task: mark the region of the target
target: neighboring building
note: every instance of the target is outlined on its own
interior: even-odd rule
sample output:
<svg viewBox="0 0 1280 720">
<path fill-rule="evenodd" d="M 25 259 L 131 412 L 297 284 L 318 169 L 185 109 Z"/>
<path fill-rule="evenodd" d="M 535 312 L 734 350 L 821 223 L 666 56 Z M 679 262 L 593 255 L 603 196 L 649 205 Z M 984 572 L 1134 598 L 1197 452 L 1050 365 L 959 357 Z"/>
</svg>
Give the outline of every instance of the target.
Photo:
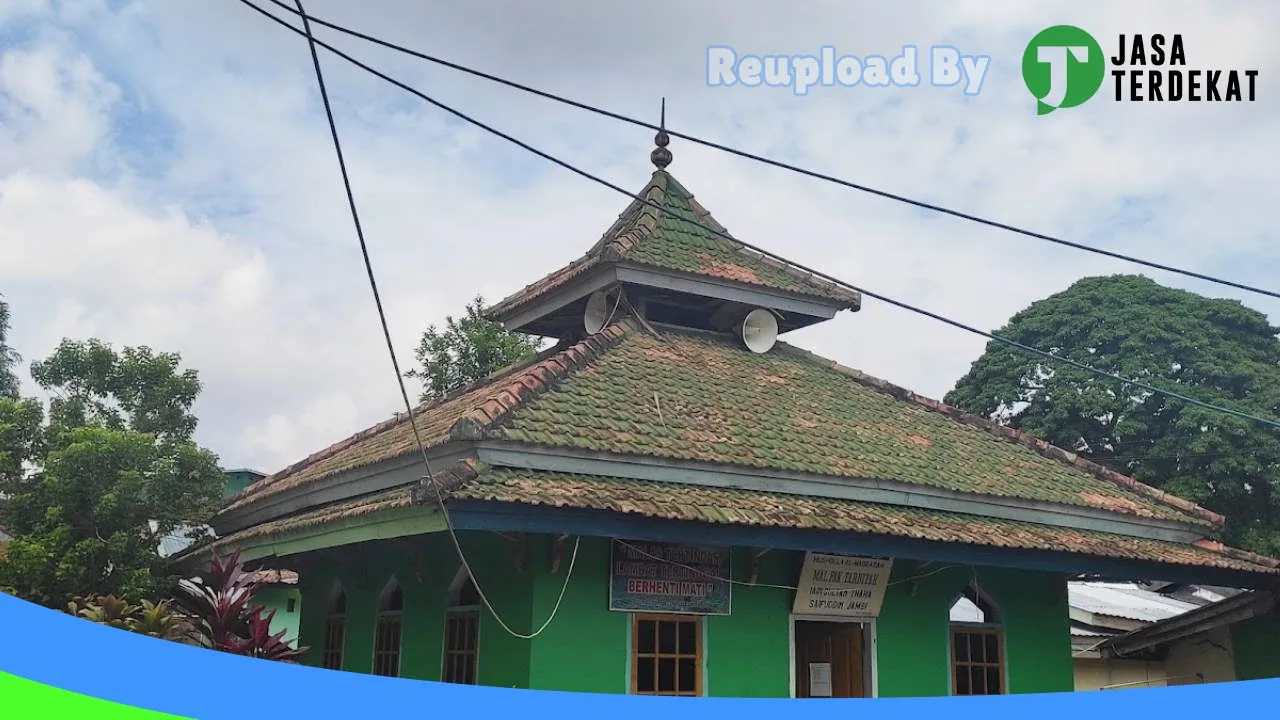
<svg viewBox="0 0 1280 720">
<path fill-rule="evenodd" d="M 1098 648 L 1105 662 L 1150 662 L 1163 664 L 1169 685 L 1193 684 L 1280 677 L 1280 609 L 1274 589 L 1240 593 L 1106 640 Z"/>
<path fill-rule="evenodd" d="M 257 580 L 260 585 L 254 597 L 254 604 L 261 605 L 268 611 L 275 611 L 270 628 L 272 633 L 285 631 L 284 640 L 292 646 L 297 647 L 301 612 L 301 595 L 298 589 L 298 574 L 292 571 L 260 570 L 257 574 Z"/>
<path fill-rule="evenodd" d="M 162 558 L 175 556 L 192 546 L 196 542 L 192 538 L 192 530 L 204 531 L 208 536 L 213 537 L 212 530 L 206 527 L 181 526 L 172 533 L 162 538 L 158 551 Z M 267 476 L 264 472 L 246 469 L 224 470 L 224 486 L 223 495 L 224 499 L 232 497 L 241 492 L 252 483 Z M 152 532 L 156 530 L 156 523 L 152 521 Z"/>
<path fill-rule="evenodd" d="M 1067 578 L 1081 574 L 1254 587 L 1280 579 L 1279 561 L 1216 544 L 1223 518 L 1047 444 L 784 344 L 772 344 L 771 323 L 785 333 L 860 307 L 860 295 L 779 259 L 762 257 L 701 227 L 719 225 L 664 168 L 671 159 L 661 134 L 654 174 L 641 195 L 679 218 L 634 201 L 584 257 L 497 304 L 488 315 L 511 329 L 555 338 L 555 348 L 415 412 L 434 476 L 428 479 L 407 418 L 395 416 L 248 486 L 211 521 L 220 538 L 176 560 L 200 563 L 209 551 L 241 547 L 245 557 L 300 573 L 302 639 L 311 665 L 458 683 L 585 692 L 762 697 L 912 696 L 1070 691 L 1074 688 Z M 450 531 L 466 552 L 476 583 L 459 566 Z"/>
<path fill-rule="evenodd" d="M 1075 666 L 1075 690 L 1086 690 L 1165 686 L 1168 677 L 1163 659 L 1149 658 L 1104 658 L 1099 648 L 1106 640 L 1146 626 L 1154 622 L 1176 617 L 1197 608 L 1201 605 L 1174 598 L 1152 589 L 1145 583 L 1071 582 L 1068 587 L 1071 625 L 1072 653 Z"/>
<path fill-rule="evenodd" d="M 243 491 L 250 485 L 264 478 L 266 474 L 256 470 L 240 468 L 241 469 L 225 470 L 226 482 L 224 492 L 224 497 L 229 498 Z"/>
</svg>

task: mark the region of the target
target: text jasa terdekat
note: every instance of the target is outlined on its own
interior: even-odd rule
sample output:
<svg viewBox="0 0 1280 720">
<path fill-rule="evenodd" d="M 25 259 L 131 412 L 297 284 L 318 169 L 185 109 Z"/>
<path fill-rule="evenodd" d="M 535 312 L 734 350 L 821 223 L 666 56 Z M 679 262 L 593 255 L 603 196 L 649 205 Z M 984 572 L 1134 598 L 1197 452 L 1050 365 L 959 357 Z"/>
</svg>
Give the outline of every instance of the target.
<svg viewBox="0 0 1280 720">
<path fill-rule="evenodd" d="M 1110 59 L 1116 101 L 1151 102 L 1251 102 L 1255 101 L 1258 70 L 1225 70 L 1187 69 L 1186 52 L 1181 34 L 1174 34 L 1170 39 L 1161 34 L 1128 36 L 1120 34 L 1117 51 Z"/>
</svg>

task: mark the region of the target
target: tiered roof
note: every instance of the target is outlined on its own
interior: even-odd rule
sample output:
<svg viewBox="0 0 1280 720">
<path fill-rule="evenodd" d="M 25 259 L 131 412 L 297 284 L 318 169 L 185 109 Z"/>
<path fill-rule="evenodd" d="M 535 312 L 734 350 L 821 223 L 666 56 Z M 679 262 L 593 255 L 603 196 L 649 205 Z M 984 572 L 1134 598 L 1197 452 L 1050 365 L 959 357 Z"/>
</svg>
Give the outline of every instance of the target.
<svg viewBox="0 0 1280 720">
<path fill-rule="evenodd" d="M 608 264 L 625 263 L 688 274 L 694 276 L 787 292 L 837 303 L 843 307 L 856 308 L 860 303 L 860 295 L 854 290 L 822 279 L 791 264 L 750 250 L 730 239 L 732 235 L 666 170 L 658 170 L 638 195 L 646 201 L 634 200 L 594 246 L 580 258 L 494 305 L 488 313 L 496 317 L 507 315 L 592 269 Z"/>
<path fill-rule="evenodd" d="M 536 359 L 417 409 L 416 424 L 429 452 L 449 450 L 449 464 L 437 478 L 448 500 L 590 510 L 704 524 L 844 531 L 941 543 L 1038 550 L 1260 573 L 1277 573 L 1278 561 L 1226 547 L 1209 539 L 1222 525 L 1221 516 L 1040 441 L 780 342 L 765 354 L 750 353 L 732 334 L 652 322 L 627 314 L 585 340 L 567 337 Z M 721 236 L 723 228 L 661 167 L 642 193 L 673 216 L 634 201 L 585 257 L 496 305 L 492 316 L 513 318 L 595 269 L 608 266 L 648 267 L 727 287 L 752 287 L 775 299 L 806 297 L 831 307 L 857 308 L 858 292 L 814 277 L 784 261 L 762 257 Z M 371 472 L 417 452 L 409 422 L 399 414 L 255 483 L 231 500 L 214 524 L 227 533 L 217 544 L 229 545 L 407 507 L 416 501 L 408 484 L 320 505 L 274 502 Z M 670 468 L 746 473 L 769 479 L 764 487 L 706 487 L 675 474 L 663 480 L 624 474 L 571 472 L 486 465 L 477 449 L 494 444 L 551 455 L 654 463 Z M 847 487 L 962 500 L 968 510 L 931 509 L 906 501 L 873 501 L 843 492 Z M 1164 529 L 1147 537 L 1063 524 L 1051 518 L 1071 513 Z M 1006 506 L 1013 502 L 1043 513 L 1044 523 L 971 508 Z"/>
</svg>

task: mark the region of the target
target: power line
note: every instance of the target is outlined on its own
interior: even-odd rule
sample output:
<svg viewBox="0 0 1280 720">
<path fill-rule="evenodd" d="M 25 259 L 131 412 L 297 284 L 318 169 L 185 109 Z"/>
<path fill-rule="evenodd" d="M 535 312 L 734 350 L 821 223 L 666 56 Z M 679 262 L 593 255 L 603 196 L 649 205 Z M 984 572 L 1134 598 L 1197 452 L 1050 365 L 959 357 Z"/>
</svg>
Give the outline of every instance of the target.
<svg viewBox="0 0 1280 720">
<path fill-rule="evenodd" d="M 384 336 L 412 432 L 426 472 L 425 481 L 433 487 L 449 534 L 461 564 L 471 579 L 481 600 L 500 626 L 512 636 L 523 639 L 530 639 L 540 634 L 546 629 L 557 614 L 571 578 L 578 553 L 581 537 L 577 537 L 562 588 L 555 604 L 545 622 L 535 631 L 529 634 L 517 633 L 505 622 L 487 598 L 462 549 L 440 489 L 431 470 L 429 457 L 417 426 L 413 405 L 409 398 L 390 332 L 355 201 L 342 149 L 313 36 L 301 0 L 295 0 L 303 23 L 303 33 L 307 39 L 319 89 L 339 166 L 349 207 Z"/>
<path fill-rule="evenodd" d="M 1082 370 L 1151 392 L 1161 394 L 1202 408 L 1219 412 L 1280 430 L 1280 422 L 1199 400 L 1195 398 L 1091 367 L 1066 357 L 1062 357 L 1016 341 L 990 333 L 919 307 L 856 286 L 822 272 L 793 261 L 783 259 L 768 251 L 736 238 L 721 230 L 703 224 L 695 217 L 686 217 L 575 166 L 447 105 L 321 41 L 312 39 L 314 43 L 368 72 L 453 115 L 565 169 L 653 208 L 662 214 L 691 223 L 731 242 L 782 262 L 841 287 L 984 338 L 1011 346 L 1054 362 L 1066 364 Z M 239 1 L 284 27 L 299 34 L 303 32 L 254 4 L 251 0 Z"/>
<path fill-rule="evenodd" d="M 1147 267 L 1274 298 L 1280 300 L 1280 292 L 1269 290 L 1104 249 L 1044 234 L 939 205 L 878 189 L 739 149 L 699 137 L 666 129 L 668 135 L 740 157 L 869 194 L 1043 241 Z M 656 131 L 664 129 L 651 123 L 542 90 L 421 52 L 312 16 L 311 21 L 333 30 L 395 51 L 546 99 L 626 123 Z M 299 14 L 279 0 L 268 1 L 294 14 Z"/>
<path fill-rule="evenodd" d="M 680 568 L 711 580 L 742 587 L 755 587 L 793 591 L 800 589 L 796 586 L 764 583 L 736 580 L 731 577 L 722 577 L 689 565 L 670 560 L 648 552 L 633 544 L 622 540 L 616 540 L 619 544 L 624 546 L 636 553 L 658 562 Z M 945 565 L 929 571 L 887 582 L 886 587 L 895 586 L 899 584 L 921 580 L 960 566 L 956 565 Z"/>
</svg>

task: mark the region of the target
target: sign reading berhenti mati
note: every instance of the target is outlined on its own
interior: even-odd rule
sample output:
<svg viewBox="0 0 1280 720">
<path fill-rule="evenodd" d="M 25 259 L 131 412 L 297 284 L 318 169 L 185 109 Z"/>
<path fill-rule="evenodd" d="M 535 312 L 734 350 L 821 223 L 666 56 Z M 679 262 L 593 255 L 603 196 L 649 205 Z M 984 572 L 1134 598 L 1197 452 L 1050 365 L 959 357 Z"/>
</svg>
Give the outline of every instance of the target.
<svg viewBox="0 0 1280 720">
<path fill-rule="evenodd" d="M 856 557 L 808 553 L 802 569 L 793 607 L 794 615 L 860 618 L 878 617 L 891 570 L 892 559 Z"/>
<path fill-rule="evenodd" d="M 638 612 L 674 613 L 708 615 L 729 615 L 731 606 L 731 584 L 728 580 L 731 569 L 730 548 L 698 547 L 615 540 L 612 545 L 610 580 L 610 610 Z"/>
</svg>

